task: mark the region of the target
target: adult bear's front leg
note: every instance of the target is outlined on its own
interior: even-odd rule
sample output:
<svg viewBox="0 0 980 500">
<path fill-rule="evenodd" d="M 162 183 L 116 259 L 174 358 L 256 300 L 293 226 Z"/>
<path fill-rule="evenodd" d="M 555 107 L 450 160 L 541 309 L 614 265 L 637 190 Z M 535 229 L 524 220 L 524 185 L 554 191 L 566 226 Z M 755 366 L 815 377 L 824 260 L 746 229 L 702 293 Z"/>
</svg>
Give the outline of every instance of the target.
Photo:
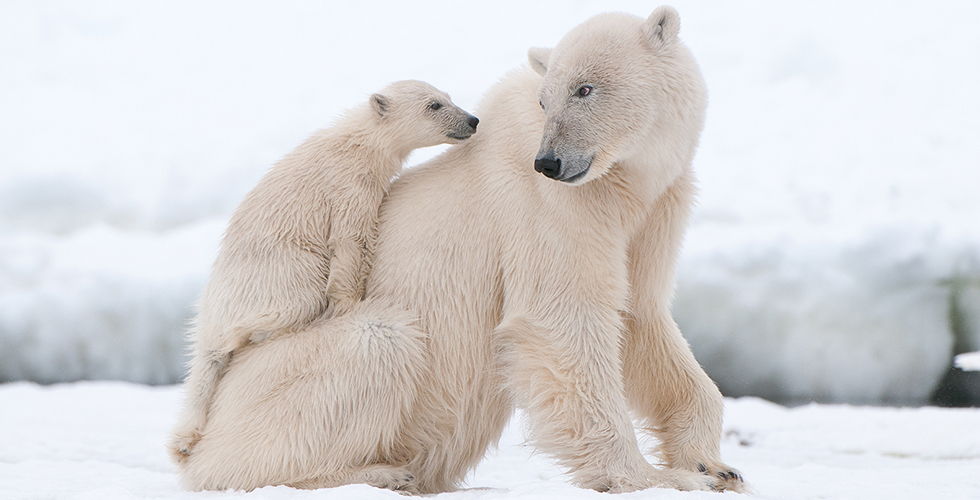
<svg viewBox="0 0 980 500">
<path fill-rule="evenodd" d="M 578 330 L 561 332 L 540 326 L 526 317 L 506 319 L 496 331 L 506 352 L 504 357 L 513 391 L 530 417 L 531 440 L 536 447 L 554 456 L 572 475 L 573 482 L 580 486 L 601 491 L 625 492 L 654 487 L 665 487 L 683 490 L 708 490 L 717 488 L 719 482 L 708 476 L 681 470 L 660 470 L 649 464 L 639 451 L 623 391 L 621 363 L 619 357 L 619 325 L 585 321 Z"/>
<path fill-rule="evenodd" d="M 722 463 L 720 456 L 723 406 L 722 396 L 715 385 L 699 366 L 670 316 L 661 312 L 645 318 L 634 317 L 627 321 L 627 336 L 623 351 L 626 392 L 630 404 L 644 419 L 644 429 L 660 440 L 660 454 L 669 467 L 702 473 L 720 479 L 722 488 L 743 492 L 744 486 L 740 472 Z"/>
<path fill-rule="evenodd" d="M 660 198 L 654 210 L 631 243 L 629 251 L 631 296 L 630 313 L 626 316 L 623 361 L 625 389 L 630 406 L 644 418 L 645 430 L 659 438 L 661 456 L 671 468 L 698 471 L 721 480 L 722 488 L 743 492 L 744 486 L 740 473 L 721 462 L 720 443 L 722 428 L 723 398 L 716 386 L 697 362 L 671 315 L 670 310 L 674 287 L 674 268 L 695 192 L 692 175 L 688 173 L 679 178 Z"/>
</svg>

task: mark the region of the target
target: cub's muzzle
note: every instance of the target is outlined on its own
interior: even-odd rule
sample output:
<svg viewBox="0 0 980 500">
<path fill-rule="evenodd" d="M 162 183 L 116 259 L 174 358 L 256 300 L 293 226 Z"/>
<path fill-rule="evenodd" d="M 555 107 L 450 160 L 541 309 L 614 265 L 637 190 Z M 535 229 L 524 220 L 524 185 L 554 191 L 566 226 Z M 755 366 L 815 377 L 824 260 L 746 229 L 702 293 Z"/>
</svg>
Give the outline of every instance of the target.
<svg viewBox="0 0 980 500">
<path fill-rule="evenodd" d="M 459 140 L 464 140 L 472 136 L 476 131 L 479 120 L 478 118 L 467 113 L 463 123 L 461 124 L 452 131 L 445 133 L 448 137 Z"/>
</svg>

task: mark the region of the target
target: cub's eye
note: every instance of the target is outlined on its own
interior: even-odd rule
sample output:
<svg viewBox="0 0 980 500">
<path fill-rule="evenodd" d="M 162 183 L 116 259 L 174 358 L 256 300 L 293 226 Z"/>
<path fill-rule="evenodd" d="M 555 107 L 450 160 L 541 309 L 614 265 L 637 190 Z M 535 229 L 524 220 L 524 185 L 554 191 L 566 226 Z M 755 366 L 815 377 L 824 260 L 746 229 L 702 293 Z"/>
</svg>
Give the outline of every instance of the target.
<svg viewBox="0 0 980 500">
<path fill-rule="evenodd" d="M 593 87 L 586 85 L 579 87 L 577 94 L 578 96 L 583 97 L 587 96 L 592 92 L 593 88 Z"/>
<path fill-rule="evenodd" d="M 442 104 L 441 103 L 437 101 L 433 101 L 433 102 L 428 105 L 430 106 L 428 106 L 430 110 L 437 110 L 441 108 Z"/>
<path fill-rule="evenodd" d="M 539 101 L 539 105 L 543 111 L 545 108 L 542 101 Z"/>
</svg>

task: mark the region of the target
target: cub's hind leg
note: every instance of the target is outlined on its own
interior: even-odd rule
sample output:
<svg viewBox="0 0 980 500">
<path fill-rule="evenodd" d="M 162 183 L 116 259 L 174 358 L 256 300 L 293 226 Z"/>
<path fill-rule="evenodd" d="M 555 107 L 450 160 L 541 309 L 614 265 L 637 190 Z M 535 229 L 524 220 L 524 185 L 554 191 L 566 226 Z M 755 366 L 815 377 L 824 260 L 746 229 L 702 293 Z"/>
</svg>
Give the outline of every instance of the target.
<svg viewBox="0 0 980 500">
<path fill-rule="evenodd" d="M 270 485 L 291 485 L 308 488 L 355 483 L 366 483 L 387 488 L 410 491 L 412 481 L 400 466 L 410 462 L 414 448 L 404 443 L 404 419 L 414 411 L 419 376 L 427 369 L 424 336 L 416 327 L 414 318 L 406 312 L 369 301 L 359 303 L 350 314 L 319 321 L 305 329 L 242 348 L 221 378 L 205 430 L 192 455 L 179 467 L 185 487 L 195 490 L 252 489 Z"/>
<path fill-rule="evenodd" d="M 232 349 L 211 349 L 196 353 L 190 363 L 188 377 L 185 383 L 185 400 L 181 415 L 168 445 L 168 450 L 173 461 L 179 464 L 185 462 L 202 436 L 212 401 L 220 378 L 232 356 Z"/>
</svg>

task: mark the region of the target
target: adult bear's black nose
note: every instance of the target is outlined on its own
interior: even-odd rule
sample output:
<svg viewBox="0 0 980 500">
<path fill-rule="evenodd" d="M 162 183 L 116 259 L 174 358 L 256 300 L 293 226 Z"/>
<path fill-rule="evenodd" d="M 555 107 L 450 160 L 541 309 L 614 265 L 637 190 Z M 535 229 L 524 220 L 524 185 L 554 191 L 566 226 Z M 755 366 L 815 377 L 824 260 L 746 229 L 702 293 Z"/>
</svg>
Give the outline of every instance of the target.
<svg viewBox="0 0 980 500">
<path fill-rule="evenodd" d="M 560 172 L 561 163 L 561 159 L 539 158 L 535 160 L 534 165 L 536 171 L 541 173 L 551 179 L 557 178 Z"/>
<path fill-rule="evenodd" d="M 477 117 L 470 115 L 467 121 L 468 125 L 475 131 L 479 122 L 479 120 Z"/>
</svg>

